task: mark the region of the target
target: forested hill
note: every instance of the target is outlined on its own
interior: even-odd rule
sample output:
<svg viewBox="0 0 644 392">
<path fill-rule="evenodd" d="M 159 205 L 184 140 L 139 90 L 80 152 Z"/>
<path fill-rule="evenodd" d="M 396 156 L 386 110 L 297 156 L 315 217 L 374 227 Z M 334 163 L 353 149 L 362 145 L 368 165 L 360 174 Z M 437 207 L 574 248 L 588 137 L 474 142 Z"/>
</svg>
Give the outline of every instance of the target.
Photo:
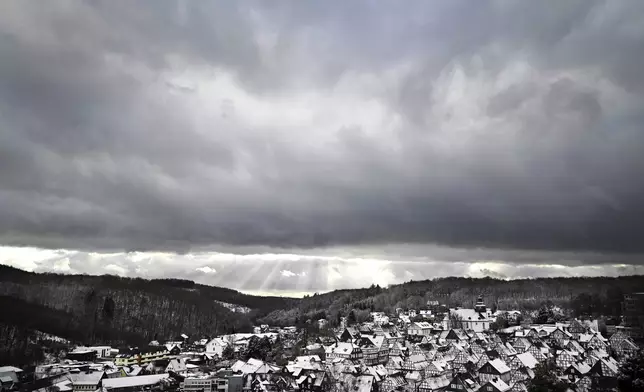
<svg viewBox="0 0 644 392">
<path fill-rule="evenodd" d="M 265 322 L 271 325 L 289 325 L 300 324 L 309 319 L 327 318 L 333 325 L 353 311 L 359 321 L 367 318 L 371 310 L 392 312 L 397 308 L 423 308 L 428 300 L 437 300 L 450 306 L 472 306 L 478 295 L 482 294 L 488 306 L 500 309 L 536 309 L 546 302 L 591 315 L 619 316 L 623 294 L 641 290 L 644 285 L 644 276 L 636 276 L 613 278 L 553 278 L 504 281 L 493 279 L 448 278 L 410 282 L 385 288 L 375 286 L 354 290 L 340 290 L 301 299 L 251 296 L 233 290 L 197 284 L 191 281 L 174 279 L 149 280 L 111 276 L 66 275 L 45 273 L 33 273 L 0 265 L 0 300 L 4 311 L 0 313 L 0 327 L 35 330 L 86 343 L 141 343 L 156 339 L 170 339 L 182 333 L 195 337 L 238 331 L 248 331 L 253 323 Z M 233 313 L 216 301 L 244 306 L 253 309 L 250 313 Z"/>
<path fill-rule="evenodd" d="M 252 318 L 263 315 L 275 309 L 287 309 L 293 306 L 298 300 L 281 297 L 259 297 L 243 294 L 234 290 L 197 284 L 191 281 L 172 279 L 150 280 L 109 276 L 68 275 L 44 273 L 32 273 L 0 264 L 0 296 L 4 305 L 0 314 L 0 323 L 35 329 L 73 340 L 88 343 L 100 342 L 127 343 L 148 342 L 153 339 L 170 339 L 182 333 L 197 337 L 235 331 L 250 331 Z M 254 309 L 250 314 L 233 313 L 215 301 L 237 304 Z M 13 309 L 28 307 L 32 312 L 14 312 Z"/>
<path fill-rule="evenodd" d="M 472 307 L 478 295 L 483 295 L 486 303 L 493 308 L 503 309 L 534 310 L 547 303 L 573 310 L 574 314 L 579 315 L 618 317 L 621 311 L 621 304 L 624 294 L 642 290 L 644 286 L 644 276 L 627 276 L 614 278 L 601 277 L 597 278 L 549 278 L 510 280 L 462 278 L 445 278 L 421 281 L 413 281 L 385 288 L 374 286 L 365 289 L 336 291 L 304 298 L 297 307 L 274 311 L 260 320 L 269 324 L 284 324 L 301 323 L 309 319 L 327 318 L 332 325 L 336 324 L 341 316 L 347 316 L 352 310 L 358 321 L 366 319 L 372 310 L 394 312 L 396 308 L 417 309 L 425 307 L 428 300 L 437 300 L 442 304 L 452 306 Z"/>
</svg>

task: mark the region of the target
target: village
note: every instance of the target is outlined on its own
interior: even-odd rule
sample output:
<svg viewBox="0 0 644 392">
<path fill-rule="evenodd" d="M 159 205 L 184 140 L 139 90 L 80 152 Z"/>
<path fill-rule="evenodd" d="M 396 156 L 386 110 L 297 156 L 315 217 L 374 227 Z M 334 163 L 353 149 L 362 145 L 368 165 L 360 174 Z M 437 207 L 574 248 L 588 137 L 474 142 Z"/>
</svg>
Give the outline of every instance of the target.
<svg viewBox="0 0 644 392">
<path fill-rule="evenodd" d="M 308 320 L 316 334 L 305 328 L 257 326 L 253 332 L 194 339 L 184 334 L 164 342 L 152 341 L 146 347 L 119 349 L 108 346 L 73 346 L 62 358 L 53 358 L 29 371 L 10 365 L 0 367 L 1 392 L 17 390 L 45 392 L 131 392 L 152 390 L 198 392 L 280 392 L 284 391 L 383 392 L 401 391 L 410 392 L 458 391 L 473 392 L 514 392 L 527 391 L 533 379 L 546 371 L 569 391 L 617 391 L 620 368 L 627 359 L 639 354 L 639 348 L 628 330 L 613 329 L 600 332 L 597 321 L 572 319 L 548 324 L 531 324 L 531 317 L 519 311 L 499 310 L 493 312 L 486 305 L 483 297 L 478 296 L 472 308 L 445 309 L 436 301 L 428 301 L 426 309 L 397 309 L 396 314 L 372 312 L 370 322 L 358 323 L 343 317 L 339 328 L 329 329 L 326 320 Z"/>
</svg>

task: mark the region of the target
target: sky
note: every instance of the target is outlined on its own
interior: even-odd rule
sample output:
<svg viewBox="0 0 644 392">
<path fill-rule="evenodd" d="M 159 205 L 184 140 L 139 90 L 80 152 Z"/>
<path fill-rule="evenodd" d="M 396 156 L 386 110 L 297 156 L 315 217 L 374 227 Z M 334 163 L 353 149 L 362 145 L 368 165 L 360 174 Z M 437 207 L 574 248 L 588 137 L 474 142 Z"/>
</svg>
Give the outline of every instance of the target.
<svg viewBox="0 0 644 392">
<path fill-rule="evenodd" d="M 574 0 L 555 2 L 497 0 L 373 1 L 236 1 L 4 0 L 0 8 L 0 263 L 33 271 L 183 278 L 260 294 L 292 295 L 448 276 L 515 278 L 550 276 L 607 276 L 644 274 L 644 1 Z"/>
</svg>

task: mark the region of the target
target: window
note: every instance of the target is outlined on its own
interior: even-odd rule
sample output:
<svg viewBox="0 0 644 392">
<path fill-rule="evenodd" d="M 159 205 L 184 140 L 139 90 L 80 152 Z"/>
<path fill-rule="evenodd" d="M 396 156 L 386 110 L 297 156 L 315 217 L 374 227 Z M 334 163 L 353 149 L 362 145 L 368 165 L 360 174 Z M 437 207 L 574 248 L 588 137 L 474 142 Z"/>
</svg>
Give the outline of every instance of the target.
<svg viewBox="0 0 644 392">
<path fill-rule="evenodd" d="M 491 386 L 487 386 L 487 391 L 493 391 L 493 387 Z"/>
</svg>

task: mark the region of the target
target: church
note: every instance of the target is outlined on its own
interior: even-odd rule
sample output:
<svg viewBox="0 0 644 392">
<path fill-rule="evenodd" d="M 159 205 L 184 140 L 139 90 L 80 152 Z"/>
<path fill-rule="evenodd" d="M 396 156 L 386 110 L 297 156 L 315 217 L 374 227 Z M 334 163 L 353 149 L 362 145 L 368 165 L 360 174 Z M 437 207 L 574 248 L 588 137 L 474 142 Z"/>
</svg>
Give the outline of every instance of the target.
<svg viewBox="0 0 644 392">
<path fill-rule="evenodd" d="M 472 330 L 476 332 L 482 332 L 488 330 L 490 326 L 495 320 L 491 312 L 484 303 L 482 295 L 479 296 L 473 309 L 466 309 L 462 308 L 450 309 L 450 320 L 451 328 L 461 328 L 465 330 Z"/>
</svg>

